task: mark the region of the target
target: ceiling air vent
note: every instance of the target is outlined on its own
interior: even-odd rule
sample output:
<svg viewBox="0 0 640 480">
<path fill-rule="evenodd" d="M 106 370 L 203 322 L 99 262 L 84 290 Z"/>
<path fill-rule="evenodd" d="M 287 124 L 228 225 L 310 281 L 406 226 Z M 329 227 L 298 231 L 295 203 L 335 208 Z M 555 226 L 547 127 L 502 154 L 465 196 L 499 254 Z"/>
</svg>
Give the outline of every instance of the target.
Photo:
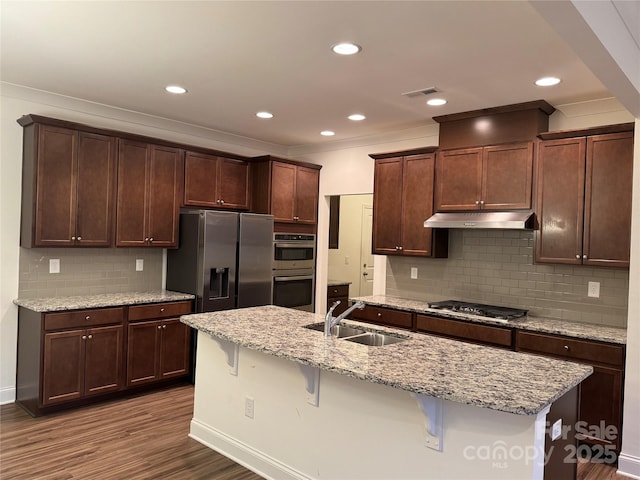
<svg viewBox="0 0 640 480">
<path fill-rule="evenodd" d="M 435 87 L 429 87 L 427 88 L 413 91 L 402 93 L 402 95 L 411 98 L 424 95 L 431 95 L 431 94 L 439 92 L 439 90 Z"/>
</svg>

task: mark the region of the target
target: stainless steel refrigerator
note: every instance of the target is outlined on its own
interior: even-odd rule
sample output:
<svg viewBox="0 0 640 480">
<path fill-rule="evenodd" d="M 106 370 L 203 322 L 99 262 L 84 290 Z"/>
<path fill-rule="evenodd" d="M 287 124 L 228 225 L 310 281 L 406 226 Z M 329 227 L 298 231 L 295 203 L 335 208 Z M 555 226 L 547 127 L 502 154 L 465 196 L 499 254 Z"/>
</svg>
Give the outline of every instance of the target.
<svg viewBox="0 0 640 480">
<path fill-rule="evenodd" d="M 183 211 L 180 216 L 180 226 L 179 249 L 167 250 L 167 266 L 166 289 L 194 294 L 196 298 L 196 312 L 205 312 L 272 304 L 272 296 L 273 216 L 267 215 L 199 210 Z"/>
</svg>

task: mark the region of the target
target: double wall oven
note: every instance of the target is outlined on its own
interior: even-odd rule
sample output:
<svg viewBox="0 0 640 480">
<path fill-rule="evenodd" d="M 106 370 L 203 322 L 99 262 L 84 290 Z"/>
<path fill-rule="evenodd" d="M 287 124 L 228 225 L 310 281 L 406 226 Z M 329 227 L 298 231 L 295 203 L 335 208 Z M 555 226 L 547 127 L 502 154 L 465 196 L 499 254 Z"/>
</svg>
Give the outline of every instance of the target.
<svg viewBox="0 0 640 480">
<path fill-rule="evenodd" d="M 316 235 L 310 234 L 274 233 L 273 264 L 273 304 L 281 306 L 313 312 L 314 308 Z"/>
</svg>

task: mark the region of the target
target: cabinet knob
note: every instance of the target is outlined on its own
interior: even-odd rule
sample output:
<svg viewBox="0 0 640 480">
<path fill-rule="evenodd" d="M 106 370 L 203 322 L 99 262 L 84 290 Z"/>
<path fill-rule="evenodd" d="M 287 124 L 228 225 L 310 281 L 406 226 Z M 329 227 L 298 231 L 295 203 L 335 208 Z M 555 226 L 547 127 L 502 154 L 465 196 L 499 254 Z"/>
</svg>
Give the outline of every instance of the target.
<svg viewBox="0 0 640 480">
<path fill-rule="evenodd" d="M 153 243 L 154 239 L 155 238 L 151 237 L 149 239 L 149 243 Z"/>
<path fill-rule="evenodd" d="M 161 329 L 161 326 L 159 325 L 158 324 L 157 329 Z"/>
<path fill-rule="evenodd" d="M 79 235 L 77 238 L 78 241 L 81 241 L 82 239 L 81 235 L 80 237 Z"/>
<path fill-rule="evenodd" d="M 585 253 L 582 257 L 583 259 L 587 259 L 587 255 Z"/>
<path fill-rule="evenodd" d="M 143 240 L 146 242 L 150 241 L 149 240 L 149 237 L 147 237 Z"/>
<path fill-rule="evenodd" d="M 161 309 L 160 307 L 160 312 L 164 312 L 165 310 L 165 309 L 163 306 Z"/>
<path fill-rule="evenodd" d="M 401 247 L 400 245 L 398 248 L 399 251 L 402 251 L 403 249 L 402 245 Z"/>
<path fill-rule="evenodd" d="M 576 259 L 580 259 L 580 255 L 578 254 L 576 254 Z"/>
<path fill-rule="evenodd" d="M 377 317 L 381 317 L 382 315 L 379 311 L 377 314 Z"/>
<path fill-rule="evenodd" d="M 478 201 L 477 199 L 475 202 L 476 205 L 479 205 L 480 203 L 479 199 Z"/>
<path fill-rule="evenodd" d="M 165 329 L 166 329 L 166 325 L 163 325 L 162 328 Z"/>
<path fill-rule="evenodd" d="M 90 319 L 90 315 L 87 315 L 85 318 L 85 320 L 89 320 Z"/>
<path fill-rule="evenodd" d="M 84 340 L 86 340 L 87 336 L 85 335 L 83 335 L 82 338 Z"/>
<path fill-rule="evenodd" d="M 484 205 L 485 201 L 484 203 L 484 200 L 480 200 L 480 205 Z"/>
<path fill-rule="evenodd" d="M 568 345 L 564 345 L 564 347 L 563 347 L 565 351 L 569 351 L 570 347 Z"/>
<path fill-rule="evenodd" d="M 72 236 L 71 239 L 73 241 L 75 241 L 76 237 L 74 236 Z"/>
<path fill-rule="evenodd" d="M 221 199 L 220 202 L 220 204 L 224 205 L 225 201 L 224 203 L 224 200 Z"/>
<path fill-rule="evenodd" d="M 87 338 L 90 339 L 92 339 L 92 334 L 89 334 Z"/>
</svg>

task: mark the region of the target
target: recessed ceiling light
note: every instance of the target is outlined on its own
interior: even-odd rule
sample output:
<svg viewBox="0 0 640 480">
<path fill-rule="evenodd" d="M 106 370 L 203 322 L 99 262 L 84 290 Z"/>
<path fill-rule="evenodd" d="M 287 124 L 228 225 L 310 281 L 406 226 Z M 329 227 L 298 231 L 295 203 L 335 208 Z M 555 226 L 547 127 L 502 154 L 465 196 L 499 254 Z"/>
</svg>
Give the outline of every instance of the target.
<svg viewBox="0 0 640 480">
<path fill-rule="evenodd" d="M 331 136 L 335 135 L 335 132 L 327 130 L 323 131 L 321 131 L 320 134 L 324 136 Z"/>
<path fill-rule="evenodd" d="M 260 118 L 267 119 L 273 118 L 274 115 L 272 113 L 264 111 L 263 111 L 255 113 L 257 114 L 255 115 Z"/>
<path fill-rule="evenodd" d="M 550 86 L 557 85 L 561 81 L 559 78 L 555 77 L 545 77 L 539 79 L 535 81 L 535 84 L 539 86 Z"/>
<path fill-rule="evenodd" d="M 360 121 L 365 119 L 366 118 L 365 115 L 359 114 L 352 114 L 347 118 L 353 121 Z"/>
<path fill-rule="evenodd" d="M 431 106 L 438 106 L 445 105 L 447 102 L 447 100 L 439 98 L 435 98 L 428 100 L 426 103 Z"/>
<path fill-rule="evenodd" d="M 187 90 L 183 87 L 176 85 L 170 85 L 165 87 L 165 90 L 170 93 L 177 94 L 183 94 L 187 92 Z"/>
<path fill-rule="evenodd" d="M 339 43 L 332 46 L 332 51 L 337 54 L 344 55 L 352 55 L 358 53 L 363 49 L 359 45 L 345 42 L 346 43 Z"/>
</svg>

